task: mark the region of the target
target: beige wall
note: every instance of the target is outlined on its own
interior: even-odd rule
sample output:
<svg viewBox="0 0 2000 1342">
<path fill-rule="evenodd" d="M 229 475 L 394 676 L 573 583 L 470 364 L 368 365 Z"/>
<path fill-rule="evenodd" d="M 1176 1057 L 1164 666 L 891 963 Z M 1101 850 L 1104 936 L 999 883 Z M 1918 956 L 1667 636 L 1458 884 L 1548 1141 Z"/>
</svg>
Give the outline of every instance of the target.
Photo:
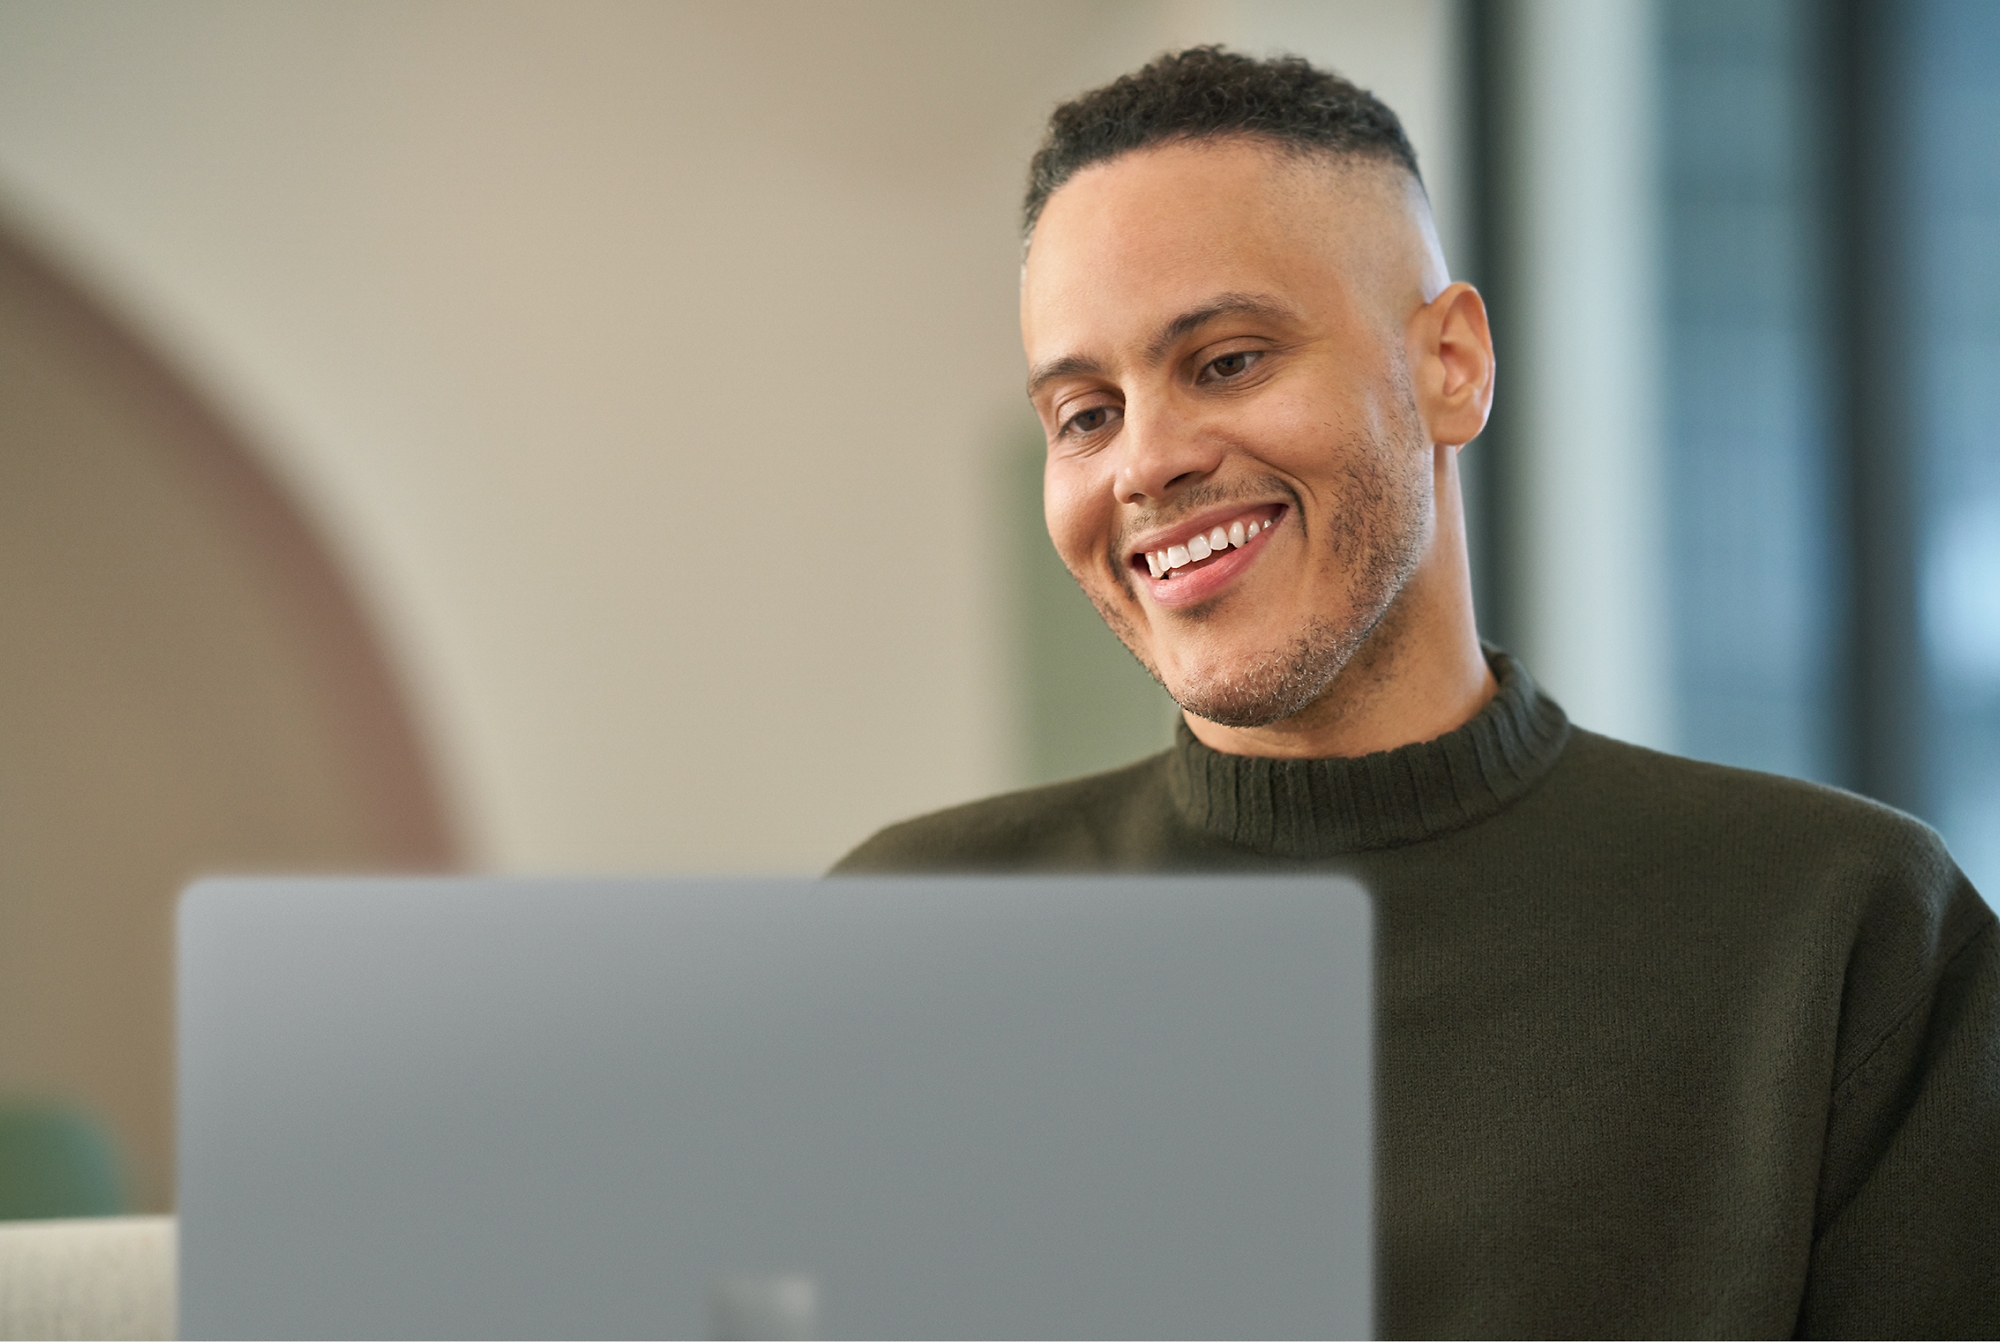
<svg viewBox="0 0 2000 1342">
<path fill-rule="evenodd" d="M 972 4 L 28 3 L 0 2 L 0 210 L 145 333 L 246 430 L 329 536 L 389 637 L 478 863 L 502 869 L 816 870 L 881 822 L 1005 786 L 1021 772 L 1000 596 L 1008 578 L 991 459 L 1020 433 L 1013 212 L 1024 160 L 1050 103 L 1178 41 L 1297 46 L 1379 89 L 1410 121 L 1453 233 L 1452 6 L 1442 3 Z"/>
</svg>

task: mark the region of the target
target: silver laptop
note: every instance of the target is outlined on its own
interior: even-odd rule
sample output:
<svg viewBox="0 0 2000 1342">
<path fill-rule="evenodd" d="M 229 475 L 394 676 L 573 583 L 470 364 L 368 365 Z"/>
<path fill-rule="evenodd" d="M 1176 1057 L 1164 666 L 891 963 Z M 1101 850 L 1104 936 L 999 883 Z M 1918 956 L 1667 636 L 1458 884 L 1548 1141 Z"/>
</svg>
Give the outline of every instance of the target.
<svg viewBox="0 0 2000 1342">
<path fill-rule="evenodd" d="M 759 880 L 235 879 L 197 882 L 182 898 L 179 925 L 179 1186 L 182 1337 L 1363 1337 L 1372 1319 L 1371 917 L 1364 892 L 1342 879 L 1175 878 Z"/>
</svg>

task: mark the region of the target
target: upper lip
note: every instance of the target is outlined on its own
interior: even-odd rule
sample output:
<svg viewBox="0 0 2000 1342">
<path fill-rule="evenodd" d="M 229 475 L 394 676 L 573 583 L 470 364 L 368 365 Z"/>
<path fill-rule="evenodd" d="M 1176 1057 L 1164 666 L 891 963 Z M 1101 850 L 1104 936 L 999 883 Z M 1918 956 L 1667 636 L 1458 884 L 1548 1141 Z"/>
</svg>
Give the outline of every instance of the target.
<svg viewBox="0 0 2000 1342">
<path fill-rule="evenodd" d="M 1193 516 L 1169 528 L 1156 531 L 1127 547 L 1127 562 L 1142 559 L 1147 552 L 1163 550 L 1175 545 L 1183 545 L 1192 537 L 1207 533 L 1219 524 L 1223 525 L 1254 512 L 1278 505 L 1280 501 L 1268 500 L 1260 502 L 1246 502 L 1222 505 Z"/>
</svg>

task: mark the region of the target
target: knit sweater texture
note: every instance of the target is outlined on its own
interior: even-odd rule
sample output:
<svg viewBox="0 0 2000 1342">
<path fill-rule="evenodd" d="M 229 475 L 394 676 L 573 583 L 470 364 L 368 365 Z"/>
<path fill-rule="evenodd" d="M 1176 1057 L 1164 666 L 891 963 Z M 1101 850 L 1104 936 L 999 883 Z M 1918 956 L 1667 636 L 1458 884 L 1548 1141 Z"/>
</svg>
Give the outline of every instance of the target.
<svg viewBox="0 0 2000 1342">
<path fill-rule="evenodd" d="M 1360 877 L 1377 903 L 1378 1329 L 1388 1336 L 2000 1337 L 2000 929 L 1933 831 L 1901 813 L 1835 789 L 1663 755 L 1575 728 L 1510 657 L 1489 649 L 1501 690 L 1472 721 L 1442 738 L 1356 759 L 1280 760 L 1223 755 L 1182 730 L 1170 750 L 1117 771 L 974 803 L 887 828 L 843 859 L 836 872 L 1341 871 Z"/>
</svg>

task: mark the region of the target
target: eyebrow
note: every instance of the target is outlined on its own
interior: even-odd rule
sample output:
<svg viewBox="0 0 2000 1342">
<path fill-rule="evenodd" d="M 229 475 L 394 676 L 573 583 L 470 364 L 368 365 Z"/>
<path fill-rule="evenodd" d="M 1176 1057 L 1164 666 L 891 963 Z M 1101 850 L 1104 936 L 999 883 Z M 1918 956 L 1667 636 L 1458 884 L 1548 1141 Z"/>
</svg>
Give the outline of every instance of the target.
<svg viewBox="0 0 2000 1342">
<path fill-rule="evenodd" d="M 1289 319 L 1297 315 L 1290 306 L 1271 296 L 1231 292 L 1219 295 L 1198 307 L 1179 314 L 1164 323 L 1146 346 L 1145 356 L 1149 364 L 1157 365 L 1179 340 L 1219 317 L 1249 315 Z M 1032 370 L 1027 386 L 1028 395 L 1032 398 L 1045 384 L 1058 378 L 1083 374 L 1100 374 L 1105 370 L 1100 362 L 1087 356 L 1067 355 L 1048 361 Z"/>
</svg>

